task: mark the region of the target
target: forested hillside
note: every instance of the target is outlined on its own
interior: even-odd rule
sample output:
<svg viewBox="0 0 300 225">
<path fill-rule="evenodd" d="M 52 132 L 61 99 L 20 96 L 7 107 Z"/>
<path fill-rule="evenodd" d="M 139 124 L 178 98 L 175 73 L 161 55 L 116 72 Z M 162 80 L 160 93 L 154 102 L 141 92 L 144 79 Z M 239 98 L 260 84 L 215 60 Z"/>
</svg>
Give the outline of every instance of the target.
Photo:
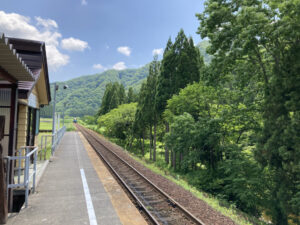
<svg viewBox="0 0 300 225">
<path fill-rule="evenodd" d="M 146 66 L 136 69 L 127 69 L 119 71 L 115 70 L 109 70 L 99 74 L 90 75 L 86 76 L 82 76 L 65 82 L 57 82 L 60 88 L 57 92 L 56 109 L 57 112 L 62 112 L 65 104 L 65 111 L 66 115 L 78 117 L 86 115 L 94 115 L 98 110 L 101 104 L 102 99 L 105 89 L 106 85 L 111 82 L 118 82 L 124 85 L 125 89 L 132 87 L 136 91 L 138 90 L 141 83 L 148 75 L 148 65 L 144 65 Z M 48 106 L 43 109 L 42 115 L 51 116 L 52 111 L 52 106 Z M 63 85 L 68 85 L 68 89 L 63 90 Z M 53 96 L 53 92 L 53 84 L 51 84 L 51 92 Z"/>
</svg>

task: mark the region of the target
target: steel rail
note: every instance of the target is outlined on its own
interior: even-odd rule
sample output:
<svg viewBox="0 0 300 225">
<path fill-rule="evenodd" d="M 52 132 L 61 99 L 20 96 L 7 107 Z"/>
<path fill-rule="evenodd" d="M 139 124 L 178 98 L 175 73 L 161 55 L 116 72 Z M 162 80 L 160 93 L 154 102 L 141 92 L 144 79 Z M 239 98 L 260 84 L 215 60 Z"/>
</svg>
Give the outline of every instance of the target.
<svg viewBox="0 0 300 225">
<path fill-rule="evenodd" d="M 117 177 L 120 181 L 133 197 L 137 202 L 139 206 L 143 209 L 151 220 L 153 222 L 156 224 L 160 224 L 154 217 L 144 204 L 140 201 L 138 196 L 137 196 L 120 176 L 118 173 L 108 161 L 103 154 L 97 150 L 93 144 L 89 139 L 87 135 L 89 135 L 99 144 L 105 148 L 108 152 L 112 154 L 119 160 L 132 170 L 140 177 L 153 187 L 154 189 L 165 197 L 169 203 L 171 203 L 173 207 L 177 207 L 180 210 L 190 219 L 196 224 L 201 225 L 205 225 L 205 223 L 199 219 L 197 218 L 181 205 L 165 192 L 158 187 L 142 174 L 124 160 L 118 156 L 115 152 L 112 151 L 100 141 L 99 142 L 99 137 L 95 137 L 95 136 L 94 132 L 80 125 L 76 124 L 77 129 L 82 132 L 88 141 L 97 153 L 109 167 Z"/>
<path fill-rule="evenodd" d="M 141 208 L 145 211 L 147 215 L 154 224 L 158 225 L 160 224 L 152 215 L 147 208 L 139 199 L 131 189 L 121 177 L 113 167 L 108 161 L 102 154 L 101 152 L 97 151 L 93 144 L 87 137 L 84 132 L 86 131 L 84 131 L 82 132 L 82 128 L 79 129 L 81 131 L 85 137 L 90 144 L 93 148 L 97 154 L 106 164 L 109 168 L 119 180 L 126 189 L 134 199 Z M 76 125 L 77 127 L 78 130 L 78 126 L 79 125 Z"/>
</svg>

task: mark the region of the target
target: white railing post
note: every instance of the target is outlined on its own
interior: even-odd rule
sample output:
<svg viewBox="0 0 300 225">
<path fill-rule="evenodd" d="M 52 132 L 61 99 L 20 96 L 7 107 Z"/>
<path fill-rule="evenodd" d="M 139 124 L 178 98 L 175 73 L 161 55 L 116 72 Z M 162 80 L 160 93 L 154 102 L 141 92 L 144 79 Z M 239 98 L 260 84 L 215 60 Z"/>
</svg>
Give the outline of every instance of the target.
<svg viewBox="0 0 300 225">
<path fill-rule="evenodd" d="M 21 165 L 22 161 L 21 160 L 21 156 L 22 152 L 20 148 L 18 151 L 17 149 L 17 153 L 19 157 L 18 158 L 18 184 L 20 184 L 21 170 Z"/>
<path fill-rule="evenodd" d="M 8 194 L 9 190 L 8 192 L 9 185 L 9 181 L 10 167 L 10 158 L 8 155 L 6 158 L 7 160 L 7 164 L 6 162 L 7 167 L 6 182 L 7 187 L 6 190 L 6 199 L 8 199 Z"/>
<path fill-rule="evenodd" d="M 25 182 L 25 206 L 27 209 L 28 203 L 29 187 L 29 158 L 31 157 L 28 157 L 28 148 L 26 145 L 25 149 L 26 148 L 25 166 L 25 174 L 24 178 Z"/>
<path fill-rule="evenodd" d="M 36 163 L 37 155 L 37 151 L 35 151 L 34 154 L 34 158 L 33 173 L 33 185 L 32 190 L 33 188 L 33 194 L 35 191 L 35 187 L 36 173 Z"/>
<path fill-rule="evenodd" d="M 11 173 L 10 172 L 10 165 L 14 165 L 17 161 L 19 163 L 18 168 L 18 183 L 10 183 L 9 180 L 9 176 L 6 177 L 7 185 L 7 191 L 6 195 L 8 196 L 8 192 L 9 188 L 13 188 L 11 189 L 23 187 L 25 188 L 25 207 L 29 206 L 28 205 L 28 200 L 30 184 L 31 177 L 32 177 L 32 188 L 33 192 L 35 191 L 36 173 L 36 163 L 38 155 L 38 147 L 31 146 L 27 146 L 25 147 L 21 147 L 18 151 L 17 155 L 15 156 L 9 156 L 5 157 L 7 160 L 7 174 Z M 24 172 L 24 182 L 21 183 L 20 178 L 21 180 L 21 172 L 20 174 L 21 167 L 21 163 L 23 163 L 23 159 L 25 161 Z M 30 157 L 32 156 L 34 157 L 33 166 L 33 171 L 32 175 L 30 175 Z M 25 151 L 25 155 L 23 155 L 23 151 Z"/>
</svg>

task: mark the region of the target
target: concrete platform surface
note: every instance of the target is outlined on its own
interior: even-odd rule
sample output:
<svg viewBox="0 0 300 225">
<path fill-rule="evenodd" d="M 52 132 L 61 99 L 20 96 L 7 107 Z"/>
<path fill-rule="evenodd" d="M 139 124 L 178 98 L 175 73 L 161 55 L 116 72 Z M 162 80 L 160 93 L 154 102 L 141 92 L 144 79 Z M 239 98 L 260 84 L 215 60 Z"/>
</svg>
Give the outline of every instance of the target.
<svg viewBox="0 0 300 225">
<path fill-rule="evenodd" d="M 36 193 L 30 196 L 29 201 L 29 206 L 14 217 L 9 219 L 8 224 L 21 225 L 51 224 L 52 225 L 66 224 L 79 225 L 88 224 L 95 225 L 99 224 L 110 225 L 118 225 L 122 223 L 113 205 L 110 197 L 104 187 L 98 175 L 96 171 L 82 142 L 77 132 L 67 132 L 64 136 L 53 158 L 50 162 L 37 188 Z"/>
</svg>

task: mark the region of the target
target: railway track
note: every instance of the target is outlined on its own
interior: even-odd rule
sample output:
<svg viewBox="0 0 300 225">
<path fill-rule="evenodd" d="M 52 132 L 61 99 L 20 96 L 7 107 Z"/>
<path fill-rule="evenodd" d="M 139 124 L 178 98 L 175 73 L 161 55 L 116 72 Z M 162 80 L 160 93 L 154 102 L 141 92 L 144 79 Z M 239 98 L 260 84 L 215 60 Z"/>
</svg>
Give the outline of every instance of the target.
<svg viewBox="0 0 300 225">
<path fill-rule="evenodd" d="M 190 224 L 205 225 L 203 222 L 194 216 L 178 203 L 139 172 L 116 154 L 104 145 L 98 135 L 92 131 L 79 125 L 76 125 L 77 129 L 82 133 L 93 148 L 100 157 L 119 180 L 124 187 L 134 199 L 139 206 L 145 213 L 149 219 L 153 224 L 174 225 L 185 225 Z"/>
</svg>

